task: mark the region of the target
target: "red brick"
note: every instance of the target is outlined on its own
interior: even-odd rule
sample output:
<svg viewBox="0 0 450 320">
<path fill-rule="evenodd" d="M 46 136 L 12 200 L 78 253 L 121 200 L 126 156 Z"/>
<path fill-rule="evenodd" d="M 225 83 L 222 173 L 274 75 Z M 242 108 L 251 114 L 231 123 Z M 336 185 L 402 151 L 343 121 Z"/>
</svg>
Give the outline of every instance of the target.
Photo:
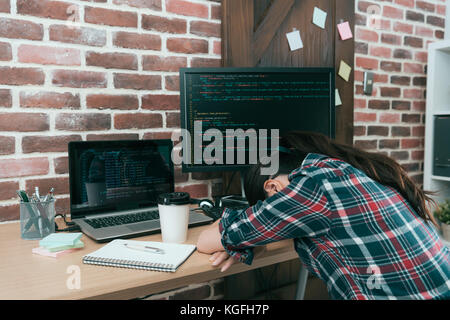
<svg viewBox="0 0 450 320">
<path fill-rule="evenodd" d="M 137 56 L 133 54 L 123 53 L 99 53 L 90 51 L 86 53 L 86 66 L 96 66 L 105 68 L 120 69 L 138 70 L 137 61 Z"/>
<path fill-rule="evenodd" d="M 401 93 L 401 89 L 400 88 L 388 87 L 383 87 L 381 88 L 380 89 L 380 93 L 382 97 L 400 97 Z"/>
<path fill-rule="evenodd" d="M 96 24 L 99 24 L 113 26 L 128 27 L 137 28 L 137 14 L 133 12 L 127 12 L 102 8 L 86 7 L 85 10 L 85 22 Z"/>
<path fill-rule="evenodd" d="M 415 28 L 415 34 L 422 37 L 433 37 L 434 34 L 433 29 L 427 27 L 423 27 L 418 25 Z"/>
<path fill-rule="evenodd" d="M 390 102 L 387 100 L 370 100 L 368 104 L 368 108 L 370 109 L 387 110 L 390 108 Z"/>
<path fill-rule="evenodd" d="M 395 0 L 395 3 L 400 5 L 403 6 L 411 8 L 414 8 L 415 2 L 415 0 Z"/>
<path fill-rule="evenodd" d="M 390 48 L 386 47 L 381 47 L 371 46 L 370 49 L 370 55 L 378 57 L 390 58 L 392 54 L 392 50 Z"/>
<path fill-rule="evenodd" d="M 2 12 L 9 13 L 10 11 L 10 0 L 0 0 L 0 12 Z"/>
<path fill-rule="evenodd" d="M 418 61 L 425 63 L 427 63 L 428 59 L 428 53 L 426 52 L 416 52 L 415 55 L 415 60 Z"/>
<path fill-rule="evenodd" d="M 214 41 L 213 46 L 213 53 L 217 55 L 221 55 L 221 49 L 222 51 L 221 47 L 222 45 L 221 41 Z"/>
<path fill-rule="evenodd" d="M 75 28 L 62 25 L 53 25 L 49 27 L 49 34 L 50 40 L 68 43 L 78 44 L 90 46 L 103 47 L 106 43 L 106 31 L 83 27 L 79 27 Z"/>
<path fill-rule="evenodd" d="M 413 106 L 412 110 L 422 112 L 424 112 L 426 107 L 425 101 L 415 101 L 413 102 Z"/>
<path fill-rule="evenodd" d="M 375 122 L 377 118 L 377 117 L 376 113 L 371 113 L 355 112 L 354 115 L 354 121 L 357 122 Z"/>
<path fill-rule="evenodd" d="M 107 84 L 106 74 L 101 72 L 82 71 L 70 70 L 55 70 L 53 73 L 52 83 L 57 86 L 61 87 L 84 88 L 106 88 Z"/>
<path fill-rule="evenodd" d="M 115 88 L 121 88 L 139 90 L 161 90 L 161 76 L 157 75 L 148 75 L 130 74 L 114 73 L 114 84 Z"/>
<path fill-rule="evenodd" d="M 402 40 L 401 36 L 392 34 L 387 34 L 383 33 L 381 36 L 381 42 L 384 43 L 394 45 L 401 45 L 401 40 Z"/>
<path fill-rule="evenodd" d="M 161 2 L 161 0 L 113 0 L 114 5 L 115 4 L 122 5 L 122 4 L 127 5 L 131 7 L 144 8 L 146 8 L 157 11 L 160 11 L 162 7 Z"/>
<path fill-rule="evenodd" d="M 354 143 L 354 147 L 357 148 L 365 150 L 377 149 L 377 140 L 355 140 Z"/>
<path fill-rule="evenodd" d="M 180 113 L 178 112 L 166 112 L 166 127 L 169 128 L 180 128 Z"/>
<path fill-rule="evenodd" d="M 411 102 L 402 100 L 398 101 L 392 101 L 392 109 L 395 110 L 404 110 L 402 111 L 410 110 L 411 108 Z"/>
<path fill-rule="evenodd" d="M 419 9 L 429 12 L 435 12 L 436 7 L 435 6 L 434 4 L 424 1 L 416 1 L 416 8 Z"/>
<path fill-rule="evenodd" d="M 113 44 L 118 47 L 146 50 L 161 50 L 161 40 L 160 36 L 156 35 L 146 34 L 142 34 L 127 32 L 119 31 L 121 32 L 115 32 L 113 38 Z"/>
<path fill-rule="evenodd" d="M 5 67 L 0 67 L 0 73 L 1 75 L 0 80 L 0 84 L 9 85 L 40 85 L 44 84 L 45 79 L 45 75 L 41 69 L 31 68 L 6 67 Z"/>
<path fill-rule="evenodd" d="M 16 190 L 19 190 L 19 183 L 15 181 L 8 181 L 4 182 L 0 182 L 0 201 L 7 200 L 16 199 L 17 197 Z"/>
<path fill-rule="evenodd" d="M 216 20 L 221 20 L 222 18 L 222 10 L 221 5 L 213 5 L 212 3 L 211 8 L 211 19 Z"/>
<path fill-rule="evenodd" d="M 142 109 L 159 110 L 179 110 L 180 106 L 180 95 L 167 95 L 153 94 L 151 95 L 146 95 L 142 97 Z"/>
<path fill-rule="evenodd" d="M 18 220 L 20 217 L 20 208 L 19 204 L 15 204 L 11 205 L 8 205 L 0 206 L 0 222 L 3 221 L 9 221 Z"/>
<path fill-rule="evenodd" d="M 400 122 L 400 115 L 395 113 L 390 113 L 386 112 L 381 114 L 380 113 L 379 122 L 380 123 L 396 123 Z"/>
<path fill-rule="evenodd" d="M 379 38 L 378 33 L 374 31 L 370 30 L 363 29 L 361 28 L 357 28 L 356 31 L 356 37 L 359 41 L 378 42 Z"/>
<path fill-rule="evenodd" d="M 0 18 L 0 37 L 15 39 L 43 40 L 43 25 L 35 23 L 23 20 L 12 19 L 6 18 Z"/>
<path fill-rule="evenodd" d="M 407 99 L 422 99 L 424 98 L 423 91 L 422 89 L 404 89 L 403 93 L 403 97 Z"/>
<path fill-rule="evenodd" d="M 410 24 L 399 22 L 398 21 L 394 23 L 394 27 L 393 30 L 397 32 L 412 34 L 413 32 L 414 26 L 411 24 Z"/>
<path fill-rule="evenodd" d="M 441 17 L 432 16 L 428 15 L 427 18 L 426 22 L 431 25 L 443 28 L 445 28 L 445 19 Z"/>
<path fill-rule="evenodd" d="M 55 123 L 55 127 L 57 130 L 74 131 L 80 131 L 107 130 L 111 128 L 111 117 L 109 114 L 99 113 L 89 113 L 85 114 L 69 113 L 61 113 L 56 115 Z"/>
<path fill-rule="evenodd" d="M 204 18 L 208 18 L 209 13 L 208 6 L 204 4 L 195 3 L 181 0 L 166 0 L 166 11 L 169 12 L 187 16 L 194 16 Z"/>
<path fill-rule="evenodd" d="M 385 5 L 383 9 L 383 16 L 388 18 L 399 19 L 403 19 L 403 12 L 405 12 L 401 9 Z"/>
<path fill-rule="evenodd" d="M 405 62 L 403 66 L 404 66 L 404 72 L 407 73 L 414 73 L 423 74 L 424 72 L 424 68 L 422 64 L 413 63 L 409 63 Z"/>
<path fill-rule="evenodd" d="M 402 119 L 400 120 L 404 123 L 419 123 L 420 121 L 421 115 L 419 114 L 402 114 Z"/>
<path fill-rule="evenodd" d="M 404 45 L 406 46 L 410 46 L 416 48 L 423 48 L 423 39 L 421 38 L 405 36 L 404 41 Z"/>
<path fill-rule="evenodd" d="M 158 114 L 134 113 L 136 114 L 116 114 L 114 118 L 115 128 L 118 129 L 139 129 L 158 128 L 162 128 L 162 115 Z"/>
<path fill-rule="evenodd" d="M 419 137 L 424 137 L 425 135 L 425 126 L 417 126 L 412 128 L 412 136 Z"/>
<path fill-rule="evenodd" d="M 81 136 L 77 135 L 59 136 L 26 136 L 22 138 L 22 147 L 23 153 L 29 153 L 38 152 L 42 153 L 47 152 L 67 152 L 68 148 L 68 143 L 71 141 L 80 141 L 82 140 Z"/>
<path fill-rule="evenodd" d="M 445 16 L 446 14 L 446 6 L 445 4 L 439 5 L 441 4 L 437 4 L 436 7 L 436 13 L 441 14 L 439 15 Z"/>
<path fill-rule="evenodd" d="M 166 76 L 165 79 L 165 89 L 171 91 L 178 91 L 180 90 L 179 83 L 179 76 Z"/>
<path fill-rule="evenodd" d="M 406 149 L 417 148 L 422 146 L 422 139 L 412 138 L 408 138 L 410 139 L 402 139 L 401 142 L 401 148 Z"/>
<path fill-rule="evenodd" d="M 403 49 L 395 49 L 394 52 L 394 58 L 401 59 L 412 59 L 412 51 Z"/>
<path fill-rule="evenodd" d="M 8 61 L 12 60 L 12 49 L 10 43 L 0 42 L 0 61 Z"/>
<path fill-rule="evenodd" d="M 12 100 L 11 93 L 9 89 L 0 89 L 0 107 L 8 108 L 12 107 Z"/>
<path fill-rule="evenodd" d="M 0 160 L 0 179 L 7 178 L 15 178 L 19 177 L 28 176 L 44 175 L 48 174 L 49 168 L 49 163 L 47 157 L 41 157 L 37 158 L 15 159 L 4 159 Z"/>
<path fill-rule="evenodd" d="M 385 126 L 368 126 L 367 130 L 367 135 L 369 136 L 373 135 L 378 136 L 388 136 L 389 134 L 389 127 Z"/>
<path fill-rule="evenodd" d="M 414 11 L 408 10 L 406 13 L 406 20 L 409 20 L 419 22 L 424 22 L 424 15 L 421 13 Z"/>
<path fill-rule="evenodd" d="M 411 129 L 410 127 L 406 127 L 394 126 L 391 129 L 391 135 L 394 137 L 409 137 L 411 134 Z"/>
<path fill-rule="evenodd" d="M 13 154 L 15 151 L 15 139 L 14 137 L 4 136 L 0 136 L 0 155 L 4 155 Z"/>
<path fill-rule="evenodd" d="M 108 133 L 110 134 L 88 134 L 87 137 L 87 141 L 102 141 L 121 140 L 139 140 L 139 134 L 131 134 L 124 133 L 114 134 Z"/>
<path fill-rule="evenodd" d="M 354 101 L 354 108 L 357 109 L 365 109 L 367 107 L 367 103 L 366 99 L 361 99 L 355 98 Z"/>
<path fill-rule="evenodd" d="M 187 57 L 163 57 L 155 55 L 147 55 L 143 57 L 143 70 L 160 71 L 178 72 L 180 68 L 187 67 Z"/>
<path fill-rule="evenodd" d="M 360 57 L 356 57 L 356 67 L 366 69 L 377 70 L 378 68 L 378 60 L 370 58 Z"/>
<path fill-rule="evenodd" d="M 80 109 L 80 99 L 79 94 L 73 94 L 68 92 L 64 93 L 50 92 L 45 92 L 41 91 L 37 92 L 28 91 L 24 91 L 20 93 L 20 106 L 26 108 L 36 108 L 69 109 Z"/>
<path fill-rule="evenodd" d="M 68 20 L 74 14 L 78 15 L 79 10 L 77 5 L 70 3 L 58 1 L 38 0 L 17 0 L 17 13 L 24 15 L 30 15 L 45 18 L 64 20 Z M 73 17 L 79 22 L 79 16 Z"/>
<path fill-rule="evenodd" d="M 185 186 L 176 186 L 175 189 L 176 192 L 188 192 L 192 198 L 204 198 L 208 197 L 208 186 L 205 184 L 191 184 L 193 185 Z"/>
<path fill-rule="evenodd" d="M 115 95 L 97 94 L 93 94 L 86 97 L 86 105 L 88 108 L 107 109 L 119 109 L 123 110 L 138 109 L 139 107 L 139 101 L 136 95 Z"/>
<path fill-rule="evenodd" d="M 391 76 L 391 83 L 394 84 L 398 85 L 409 86 L 411 83 L 411 78 L 406 76 L 399 76 L 393 75 L 395 76 Z"/>
<path fill-rule="evenodd" d="M 59 157 L 54 159 L 54 165 L 55 173 L 58 174 L 65 174 L 69 172 L 68 165 L 69 167 L 68 161 L 68 157 Z"/>
<path fill-rule="evenodd" d="M 169 18 L 158 16 L 150 15 L 146 15 L 142 14 L 142 28 L 146 30 L 154 31 L 171 33 L 176 34 L 182 34 L 186 33 L 187 29 L 187 24 L 186 20 L 175 18 Z"/>
<path fill-rule="evenodd" d="M 52 188 L 54 188 L 54 194 L 58 195 L 63 194 L 69 194 L 69 177 L 61 177 L 57 178 L 34 179 L 26 180 L 26 184 L 25 191 L 29 194 L 33 194 L 35 187 L 39 187 L 40 193 L 45 194 Z"/>
<path fill-rule="evenodd" d="M 354 136 L 365 136 L 366 134 L 366 127 L 364 126 L 355 126 L 354 129 Z"/>
<path fill-rule="evenodd" d="M 171 131 L 166 131 L 162 132 L 158 131 L 159 132 L 147 132 L 145 133 L 143 138 L 144 140 L 148 139 L 150 140 L 171 139 L 173 132 Z"/>
<path fill-rule="evenodd" d="M 212 68 L 217 67 L 221 67 L 222 61 L 221 59 L 203 58 L 194 57 L 191 61 L 191 67 L 201 68 L 206 67 Z"/>
<path fill-rule="evenodd" d="M 196 53 L 208 53 L 208 41 L 199 39 L 181 38 L 167 38 L 167 49 L 172 52 L 193 54 Z"/>
<path fill-rule="evenodd" d="M 23 44 L 18 47 L 18 58 L 19 62 L 26 63 L 31 63 L 47 65 L 72 65 L 77 66 L 81 65 L 80 50 L 76 49 L 63 48 Z"/>
<path fill-rule="evenodd" d="M 422 161 L 424 160 L 424 151 L 420 150 L 421 151 L 413 150 L 415 151 L 411 151 L 411 160 Z"/>
<path fill-rule="evenodd" d="M 193 34 L 201 36 L 212 37 L 220 38 L 221 36 L 221 24 L 202 21 L 191 21 L 190 24 L 190 33 Z"/>
<path fill-rule="evenodd" d="M 39 131 L 44 131 L 49 130 L 49 122 L 48 115 L 43 113 L 16 113 L 0 113 L 0 131 L 30 132 Z"/>
</svg>

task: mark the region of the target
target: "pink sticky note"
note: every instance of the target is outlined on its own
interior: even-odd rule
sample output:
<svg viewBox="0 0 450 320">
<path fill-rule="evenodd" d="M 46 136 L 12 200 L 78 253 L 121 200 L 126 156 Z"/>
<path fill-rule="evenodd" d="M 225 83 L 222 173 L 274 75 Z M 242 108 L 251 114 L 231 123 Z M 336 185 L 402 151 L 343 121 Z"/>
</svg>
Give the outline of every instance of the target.
<svg viewBox="0 0 450 320">
<path fill-rule="evenodd" d="M 33 248 L 32 251 L 35 254 L 56 258 L 60 257 L 61 256 L 72 252 L 77 250 L 76 248 L 72 249 L 69 249 L 61 251 L 55 252 L 51 252 L 46 249 L 42 247 L 37 247 L 39 248 Z"/>
<path fill-rule="evenodd" d="M 348 21 L 343 23 L 337 25 L 337 26 L 342 40 L 346 40 L 351 38 L 353 37 L 352 32 Z"/>
</svg>

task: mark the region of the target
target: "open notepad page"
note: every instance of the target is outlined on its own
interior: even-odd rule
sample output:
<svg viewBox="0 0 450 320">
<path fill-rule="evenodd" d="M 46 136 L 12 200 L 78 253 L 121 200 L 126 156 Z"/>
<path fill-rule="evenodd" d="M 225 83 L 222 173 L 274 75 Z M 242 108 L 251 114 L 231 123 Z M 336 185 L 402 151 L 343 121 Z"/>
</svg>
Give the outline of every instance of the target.
<svg viewBox="0 0 450 320">
<path fill-rule="evenodd" d="M 83 257 L 84 263 L 118 267 L 174 272 L 196 249 L 196 245 L 184 244 L 177 244 L 157 242 L 116 239 L 104 246 L 98 250 Z M 165 253 L 157 253 L 156 250 L 148 250 L 143 247 L 158 248 Z M 141 250 L 135 249 L 140 248 Z"/>
</svg>

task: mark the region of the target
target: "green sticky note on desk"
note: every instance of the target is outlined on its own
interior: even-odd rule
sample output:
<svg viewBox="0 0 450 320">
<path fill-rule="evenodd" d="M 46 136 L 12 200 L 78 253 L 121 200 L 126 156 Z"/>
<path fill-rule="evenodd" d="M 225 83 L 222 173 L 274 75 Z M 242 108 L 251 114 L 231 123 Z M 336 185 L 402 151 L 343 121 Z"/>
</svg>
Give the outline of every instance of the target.
<svg viewBox="0 0 450 320">
<path fill-rule="evenodd" d="M 82 234 L 83 233 L 53 233 L 51 234 L 39 241 L 40 246 L 47 247 L 47 246 L 56 245 L 62 246 L 64 245 L 68 246 L 72 246 L 76 244 L 77 241 L 81 238 Z"/>
<path fill-rule="evenodd" d="M 80 240 L 78 240 L 75 244 L 71 245 L 56 244 L 52 244 L 44 246 L 42 246 L 50 252 L 56 252 L 65 250 L 69 249 L 78 248 L 82 248 L 84 247 L 84 243 Z"/>
</svg>

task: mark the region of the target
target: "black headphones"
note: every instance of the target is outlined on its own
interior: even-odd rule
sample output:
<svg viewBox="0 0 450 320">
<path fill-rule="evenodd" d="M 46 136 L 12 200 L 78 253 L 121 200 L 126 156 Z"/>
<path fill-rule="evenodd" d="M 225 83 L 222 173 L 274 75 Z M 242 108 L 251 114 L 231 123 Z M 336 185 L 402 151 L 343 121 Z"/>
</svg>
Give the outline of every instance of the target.
<svg viewBox="0 0 450 320">
<path fill-rule="evenodd" d="M 201 208 L 213 208 L 215 206 L 213 201 L 212 201 L 208 199 L 197 199 L 191 198 L 191 203 L 196 204 Z"/>
</svg>

